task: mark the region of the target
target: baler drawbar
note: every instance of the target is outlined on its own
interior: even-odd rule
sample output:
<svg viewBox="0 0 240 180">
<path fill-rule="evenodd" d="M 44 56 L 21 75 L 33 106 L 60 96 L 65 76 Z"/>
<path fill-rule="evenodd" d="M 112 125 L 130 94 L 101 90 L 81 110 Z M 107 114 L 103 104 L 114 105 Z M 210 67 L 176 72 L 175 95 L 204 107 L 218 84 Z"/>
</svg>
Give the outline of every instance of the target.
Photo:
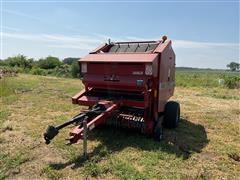
<svg viewBox="0 0 240 180">
<path fill-rule="evenodd" d="M 87 131 L 91 130 L 101 124 L 106 124 L 118 127 L 124 127 L 141 130 L 140 132 L 152 137 L 159 142 L 163 137 L 163 126 L 167 128 L 173 128 L 177 127 L 180 117 L 180 107 L 179 103 L 172 101 L 168 101 L 174 92 L 175 74 L 175 54 L 172 48 L 171 43 L 164 35 L 161 40 L 155 41 L 123 42 L 110 42 L 102 45 L 78 61 L 84 89 L 72 97 L 72 103 L 75 104 L 88 107 L 88 109 L 83 111 L 71 119 L 58 126 L 48 126 L 44 135 L 45 143 L 49 144 L 52 139 L 56 136 L 61 129 L 71 124 L 76 124 L 75 128 L 70 131 L 69 144 L 75 143 L 80 139 L 84 139 L 84 153 L 86 156 Z"/>
<path fill-rule="evenodd" d="M 45 133 L 44 134 L 45 144 L 49 144 L 54 137 L 58 134 L 59 130 L 69 125 L 74 124 L 77 126 L 70 132 L 70 137 L 66 140 L 69 140 L 69 144 L 72 144 L 77 142 L 82 137 L 84 128 L 83 125 L 84 120 L 86 120 L 87 124 L 87 128 L 91 130 L 97 125 L 102 123 L 109 114 L 110 113 L 116 108 L 116 104 L 114 104 L 110 102 L 101 102 L 92 107 L 91 109 L 86 112 L 83 112 L 77 115 L 71 119 L 55 127 L 53 126 L 48 126 Z"/>
</svg>

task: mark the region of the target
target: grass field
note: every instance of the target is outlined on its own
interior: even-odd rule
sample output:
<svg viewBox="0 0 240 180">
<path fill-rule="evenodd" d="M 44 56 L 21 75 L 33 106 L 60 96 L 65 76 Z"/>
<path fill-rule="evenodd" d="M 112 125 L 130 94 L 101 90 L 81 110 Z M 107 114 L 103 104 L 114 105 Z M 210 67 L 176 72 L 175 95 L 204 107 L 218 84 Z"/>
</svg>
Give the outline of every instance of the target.
<svg viewBox="0 0 240 180">
<path fill-rule="evenodd" d="M 72 105 L 70 97 L 80 90 L 82 86 L 79 80 L 19 74 L 18 77 L 11 77 L 0 80 L 1 89 L 0 94 L 1 98 L 0 103 L 1 108 L 0 117 L 0 179 L 82 179 L 86 178 L 95 179 L 240 179 L 240 162 L 235 160 L 240 154 L 240 107 L 239 90 L 218 87 L 216 74 L 211 75 L 197 76 L 190 72 L 177 72 L 177 85 L 173 99 L 179 101 L 181 105 L 181 120 L 179 126 L 176 130 L 165 130 L 164 141 L 158 143 L 142 135 L 126 131 L 100 127 L 89 133 L 88 149 L 90 158 L 85 161 L 82 156 L 82 142 L 71 146 L 64 145 L 65 139 L 68 135 L 69 128 L 64 129 L 48 146 L 44 144 L 42 135 L 47 125 L 60 123 L 71 117 L 80 111 L 81 107 Z M 198 81 L 204 83 L 204 79 L 209 81 L 209 85 L 204 86 L 196 83 Z M 188 80 L 191 76 L 195 77 L 192 82 Z"/>
</svg>

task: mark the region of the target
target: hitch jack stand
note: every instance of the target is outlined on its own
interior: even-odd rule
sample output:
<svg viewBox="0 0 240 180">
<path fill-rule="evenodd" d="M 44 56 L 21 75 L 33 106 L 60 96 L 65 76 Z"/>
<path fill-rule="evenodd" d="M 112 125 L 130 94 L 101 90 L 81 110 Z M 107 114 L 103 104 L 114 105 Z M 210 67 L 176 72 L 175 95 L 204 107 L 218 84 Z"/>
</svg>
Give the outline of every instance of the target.
<svg viewBox="0 0 240 180">
<path fill-rule="evenodd" d="M 83 155 L 86 160 L 87 158 L 87 128 L 88 130 L 87 125 L 87 120 L 86 119 L 88 118 L 85 118 L 83 122 Z"/>
</svg>

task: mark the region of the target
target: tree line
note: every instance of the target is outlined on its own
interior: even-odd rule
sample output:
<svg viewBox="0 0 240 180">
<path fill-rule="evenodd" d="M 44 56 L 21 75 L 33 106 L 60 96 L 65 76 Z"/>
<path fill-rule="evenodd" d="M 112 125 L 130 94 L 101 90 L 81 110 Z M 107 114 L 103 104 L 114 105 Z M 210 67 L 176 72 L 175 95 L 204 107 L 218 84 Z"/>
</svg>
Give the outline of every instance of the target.
<svg viewBox="0 0 240 180">
<path fill-rule="evenodd" d="M 69 77 L 76 78 L 80 76 L 79 66 L 77 60 L 80 58 L 76 58 L 70 57 L 66 58 L 61 61 L 60 59 L 56 57 L 50 56 L 43 58 L 37 59 L 29 58 L 23 55 L 19 55 L 11 57 L 9 57 L 3 60 L 0 60 L 0 66 L 13 68 L 16 71 L 22 73 L 28 73 L 36 75 L 52 75 L 62 77 Z"/>
</svg>

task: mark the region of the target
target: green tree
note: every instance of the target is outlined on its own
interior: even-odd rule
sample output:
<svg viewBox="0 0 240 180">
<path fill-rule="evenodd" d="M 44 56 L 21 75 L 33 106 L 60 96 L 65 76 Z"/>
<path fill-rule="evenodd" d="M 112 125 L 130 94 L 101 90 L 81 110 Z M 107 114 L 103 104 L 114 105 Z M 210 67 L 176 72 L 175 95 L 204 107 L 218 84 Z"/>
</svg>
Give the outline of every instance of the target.
<svg viewBox="0 0 240 180">
<path fill-rule="evenodd" d="M 229 67 L 231 71 L 234 71 L 239 70 L 240 64 L 235 62 L 232 62 L 228 64 L 227 67 L 228 69 Z"/>
<path fill-rule="evenodd" d="M 5 66 L 6 64 L 7 63 L 3 60 L 0 60 L 0 66 Z"/>
<path fill-rule="evenodd" d="M 56 57 L 49 56 L 44 59 L 40 59 L 38 62 L 39 67 L 43 69 L 54 69 L 54 68 L 59 66 L 63 63 Z"/>
<path fill-rule="evenodd" d="M 8 66 L 15 67 L 21 67 L 25 69 L 26 68 L 30 68 L 28 69 L 32 68 L 34 60 L 32 58 L 28 59 L 27 58 L 26 56 L 22 55 L 19 54 L 19 55 L 11 57 L 8 57 L 5 61 L 5 62 Z"/>
<path fill-rule="evenodd" d="M 79 58 L 75 58 L 69 57 L 67 59 L 66 57 L 63 61 L 64 64 L 72 65 L 75 61 L 79 60 Z"/>
<path fill-rule="evenodd" d="M 71 71 L 72 77 L 77 78 L 80 76 L 80 70 L 79 65 L 77 61 L 75 61 L 71 66 Z"/>
</svg>

